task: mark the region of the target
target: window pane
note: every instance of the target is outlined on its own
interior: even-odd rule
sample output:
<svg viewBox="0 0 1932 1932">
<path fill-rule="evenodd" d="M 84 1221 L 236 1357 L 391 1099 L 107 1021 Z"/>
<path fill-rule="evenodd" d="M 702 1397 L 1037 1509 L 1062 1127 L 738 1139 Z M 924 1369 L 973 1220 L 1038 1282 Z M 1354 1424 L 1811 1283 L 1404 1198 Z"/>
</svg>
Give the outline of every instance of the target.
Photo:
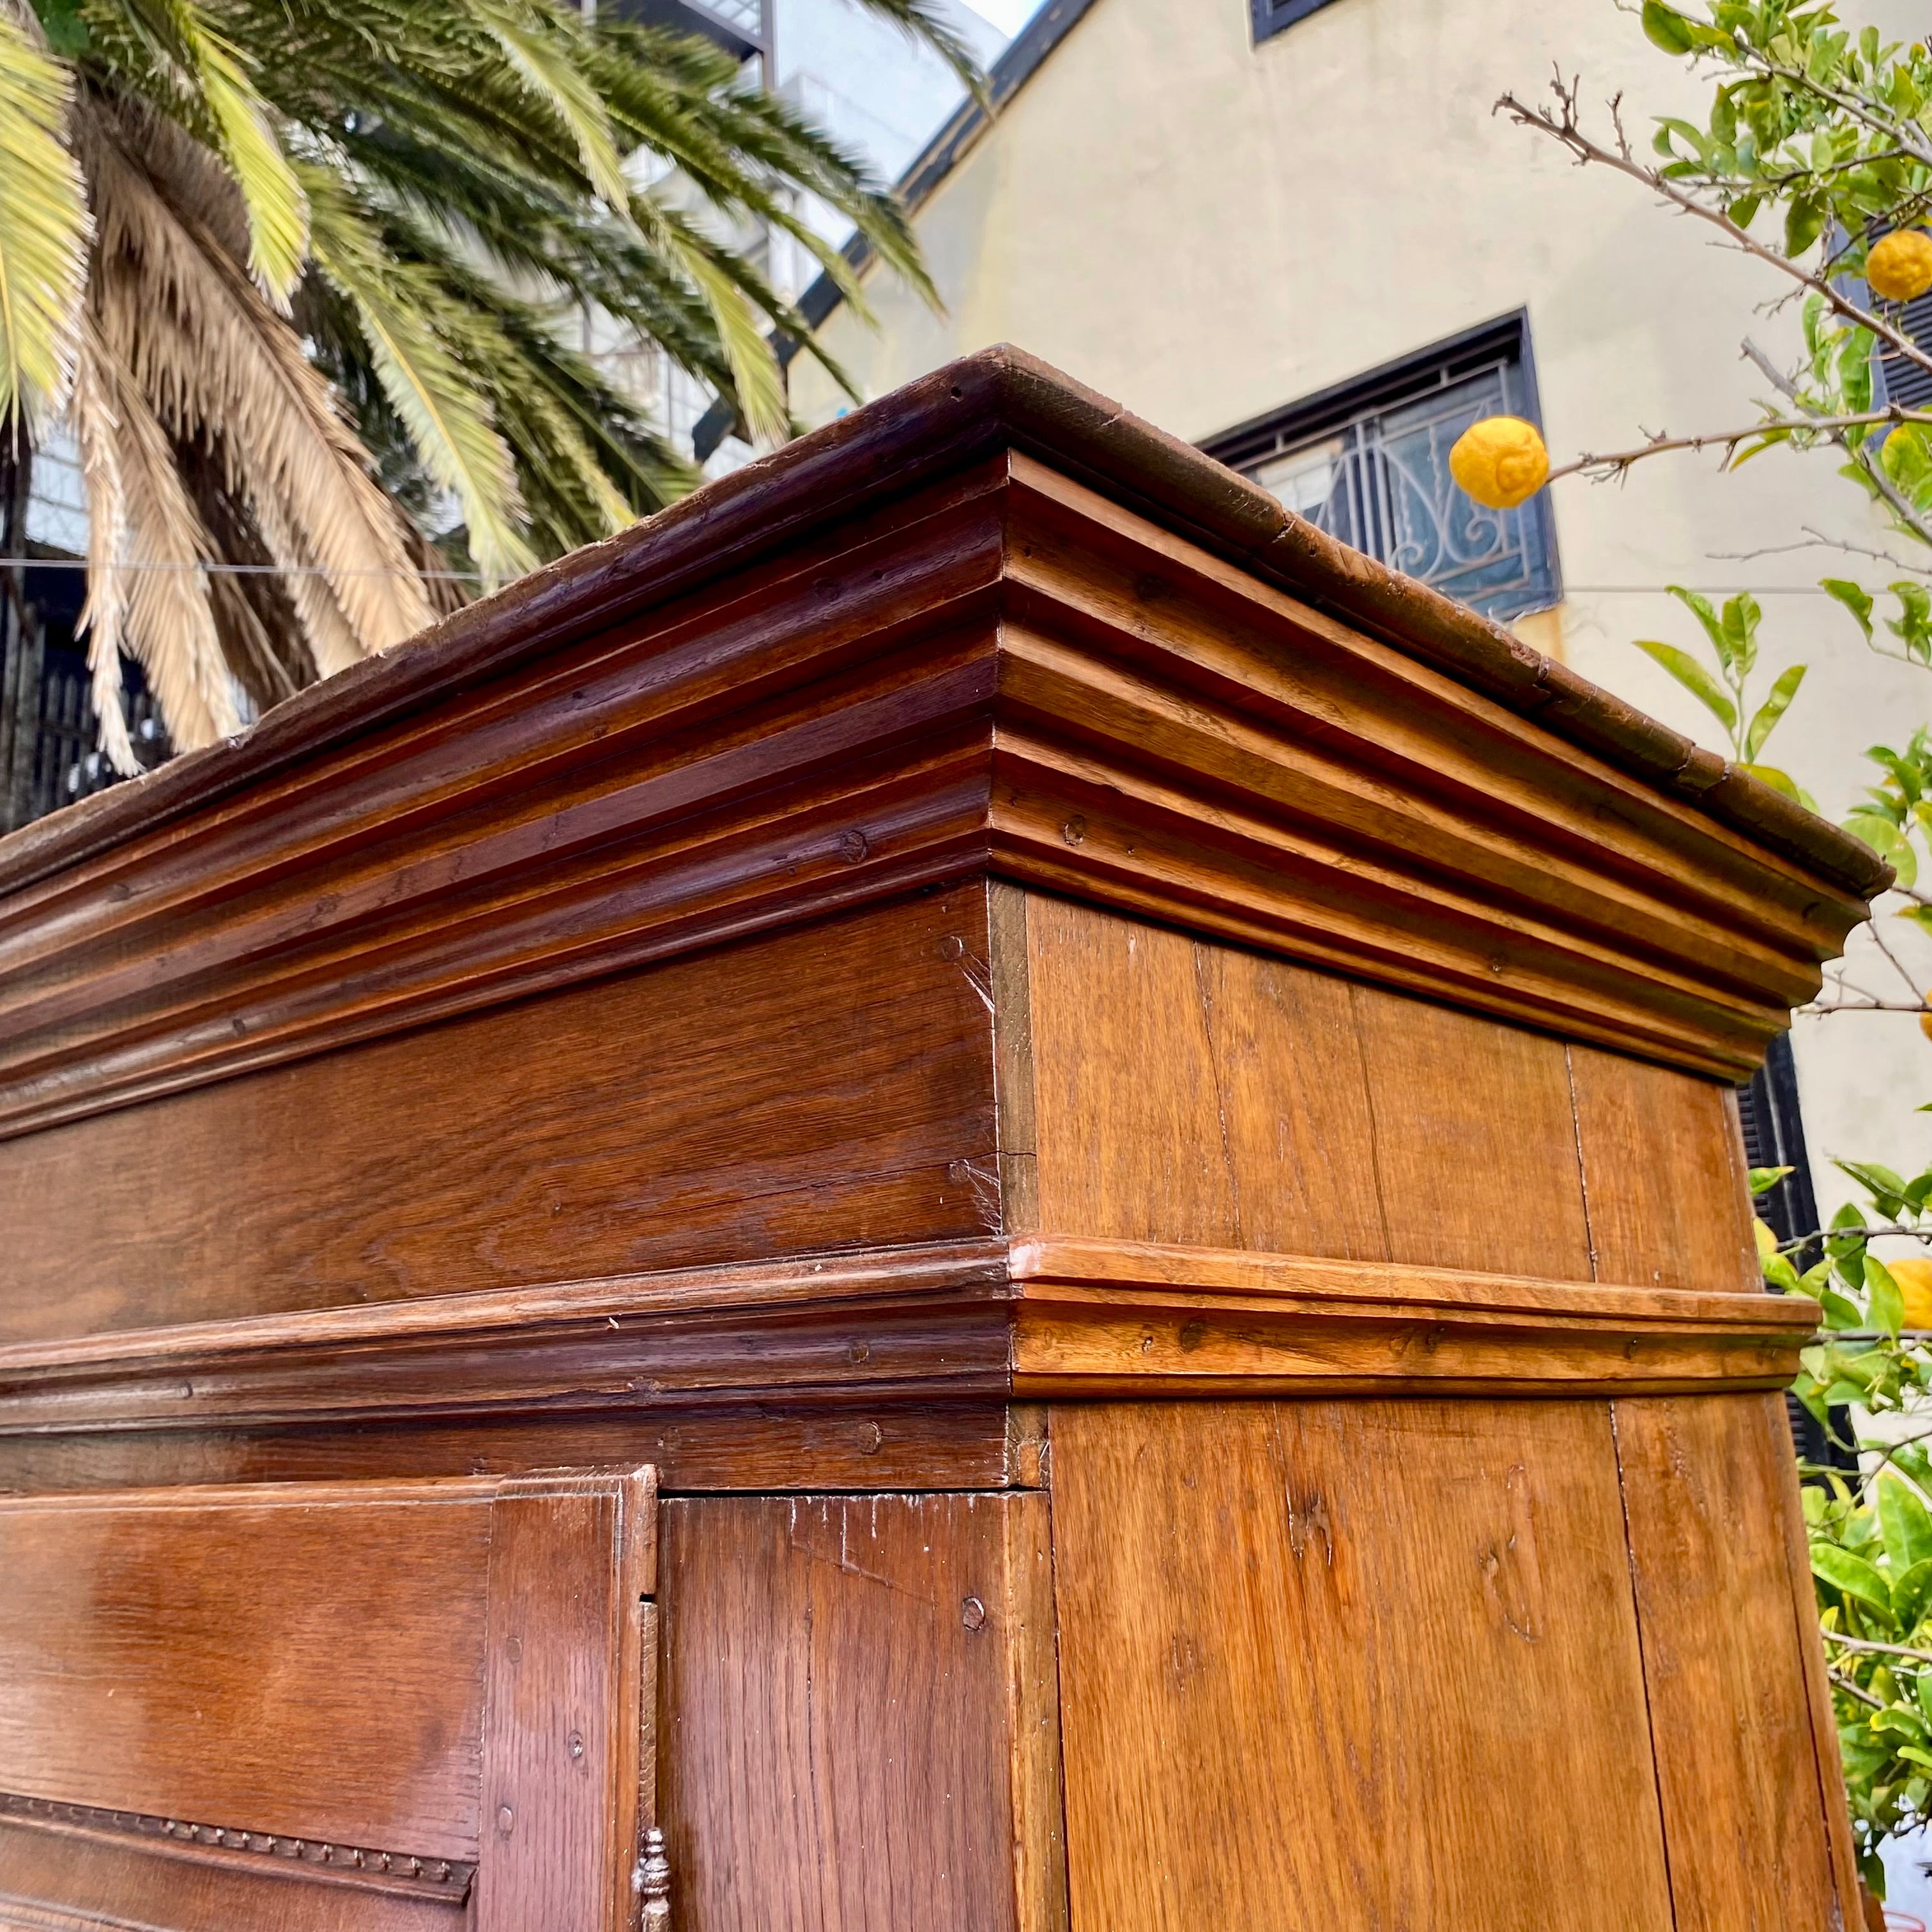
<svg viewBox="0 0 1932 1932">
<path fill-rule="evenodd" d="M 1253 478 L 1288 508 L 1342 540 L 1358 548 L 1364 548 L 1357 505 L 1359 477 L 1352 436 L 1335 436 L 1305 446 L 1261 465 L 1252 472 Z"/>
<path fill-rule="evenodd" d="M 1235 446 L 1226 456 L 1288 507 L 1342 541 L 1491 616 L 1504 620 L 1555 604 L 1558 596 L 1547 508 L 1540 495 L 1514 511 L 1485 510 L 1454 486 L 1448 467 L 1450 449 L 1468 425 L 1486 415 L 1526 413 L 1516 342 L 1508 340 L 1484 352 L 1417 359 L 1395 375 L 1367 378 L 1354 387 L 1364 400 L 1350 412 L 1346 392 L 1321 398 L 1318 433 L 1295 435 L 1296 410 L 1230 436 Z"/>
</svg>

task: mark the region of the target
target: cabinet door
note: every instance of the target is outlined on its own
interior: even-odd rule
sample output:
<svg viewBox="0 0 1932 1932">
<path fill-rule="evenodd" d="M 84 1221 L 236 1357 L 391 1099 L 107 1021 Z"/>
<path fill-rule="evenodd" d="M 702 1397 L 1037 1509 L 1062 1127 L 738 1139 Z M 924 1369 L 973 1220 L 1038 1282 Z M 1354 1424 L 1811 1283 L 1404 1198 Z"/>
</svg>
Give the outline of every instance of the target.
<svg viewBox="0 0 1932 1932">
<path fill-rule="evenodd" d="M 0 1500 L 0 1924 L 43 1930 L 120 1924 L 194 1932 L 274 1925 L 279 1932 L 621 1932 L 638 1920 L 653 1798 L 655 1484 L 648 1472 L 615 1477 L 195 1489 Z"/>
</svg>

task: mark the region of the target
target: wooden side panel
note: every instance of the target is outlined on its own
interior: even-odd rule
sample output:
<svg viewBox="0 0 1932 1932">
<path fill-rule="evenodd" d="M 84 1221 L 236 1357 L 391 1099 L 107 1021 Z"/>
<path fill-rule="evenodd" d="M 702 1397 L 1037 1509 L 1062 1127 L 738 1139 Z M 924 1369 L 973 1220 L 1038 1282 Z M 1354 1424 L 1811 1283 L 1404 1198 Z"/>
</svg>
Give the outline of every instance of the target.
<svg viewBox="0 0 1932 1932">
<path fill-rule="evenodd" d="M 0 1225 L 8 1230 L 8 1275 L 0 1286 L 0 1340 L 18 1340 L 604 1275 L 848 1244 L 954 1238 L 996 1226 L 996 1187 L 974 1187 L 976 1158 L 989 1175 L 993 1144 L 991 1025 L 963 956 L 984 951 L 984 887 L 976 885 L 851 916 L 0 1143 Z"/>
<path fill-rule="evenodd" d="M 1826 1820 L 1844 1815 L 1833 1738 L 1816 1729 L 1804 1653 L 1817 1645 L 1808 1576 L 1795 1568 L 1784 1522 L 1796 1478 L 1779 1396 L 1741 1394 L 1673 1400 L 1618 1400 L 1614 1411 L 1678 1932 L 1756 1932 L 1764 1926 L 1823 1928 L 1858 1923 L 1855 1897 L 1838 1890 Z"/>
<path fill-rule="evenodd" d="M 1759 1286 L 1747 1180 L 1732 1094 L 1718 1083 L 1579 1044 L 1568 1049 L 1597 1276 L 1606 1282 L 1748 1292 Z"/>
<path fill-rule="evenodd" d="M 1053 1411 L 1054 1561 L 1063 1688 L 1070 1890 L 1073 1932 L 1348 1932 L 1374 1928 L 1480 1926 L 1486 1932 L 1669 1932 L 1671 1916 L 1609 1416 L 1601 1402 L 1472 1406 L 1415 1402 L 1066 1406 Z"/>
<path fill-rule="evenodd" d="M 1040 1498 L 954 1496 L 808 1498 L 709 1498 L 667 1504 L 661 1606 L 664 1652 L 662 1803 L 680 1932 L 1054 1932 L 1050 1887 L 1057 1850 L 1040 1807 L 1048 1772 L 1034 1743 L 1018 1769 L 1009 1724 L 1052 1724 L 1040 1650 Z M 1042 1888 L 1024 1900 L 1016 1897 L 1016 1835 L 1018 1864 Z"/>
<path fill-rule="evenodd" d="M 184 1494 L 178 1504 L 79 1505 L 68 1498 L 0 1507 L 0 1792 L 454 1860 L 477 1856 L 488 1502 L 487 1494 L 437 1502 L 433 1485 L 410 1497 L 394 1490 L 313 1492 L 308 1504 Z"/>
<path fill-rule="evenodd" d="M 1386 1256 L 1362 1060 L 1346 983 L 1316 972 L 1068 901 L 1029 894 L 1028 902 L 1040 1227 L 1050 1232 L 1380 1259 Z"/>
<path fill-rule="evenodd" d="M 1037 1225 L 1043 1232 L 1432 1265 L 1564 1280 L 1591 1279 L 1589 1242 L 1564 1047 L 1554 1039 L 1066 901 L 1032 894 L 1026 899 Z"/>
<path fill-rule="evenodd" d="M 1589 1245 L 1564 1049 L 1561 1042 L 1473 1015 L 1359 986 L 1353 991 L 1375 1121 L 1376 1162 L 1392 1259 L 1490 1272 L 1588 1280 Z"/>
</svg>

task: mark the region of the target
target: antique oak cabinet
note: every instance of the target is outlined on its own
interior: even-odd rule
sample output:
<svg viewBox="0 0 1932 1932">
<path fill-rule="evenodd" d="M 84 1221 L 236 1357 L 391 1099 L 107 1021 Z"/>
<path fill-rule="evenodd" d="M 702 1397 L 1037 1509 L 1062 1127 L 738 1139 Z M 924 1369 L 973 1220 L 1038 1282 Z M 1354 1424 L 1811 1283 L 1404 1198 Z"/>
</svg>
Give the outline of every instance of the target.
<svg viewBox="0 0 1932 1932">
<path fill-rule="evenodd" d="M 1817 1932 L 1854 1922 L 1853 1880 L 1780 1396 L 1807 1332 L 1802 1310 L 1757 1289 L 1732 1091 L 1887 876 L 1866 850 L 1463 610 L 1340 548 L 1229 472 L 1015 351 L 945 369 L 272 712 L 251 732 L 0 841 L 0 1925 L 188 1932 Z"/>
</svg>

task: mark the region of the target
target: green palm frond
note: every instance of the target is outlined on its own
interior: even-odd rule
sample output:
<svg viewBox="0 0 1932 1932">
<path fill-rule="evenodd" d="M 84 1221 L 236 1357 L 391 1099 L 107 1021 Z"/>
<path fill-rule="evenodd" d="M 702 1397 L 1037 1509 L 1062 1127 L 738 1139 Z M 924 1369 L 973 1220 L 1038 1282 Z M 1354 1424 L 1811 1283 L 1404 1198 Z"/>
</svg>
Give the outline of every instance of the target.
<svg viewBox="0 0 1932 1932">
<path fill-rule="evenodd" d="M 846 380 L 747 244 L 757 229 L 789 235 L 864 314 L 852 264 L 800 212 L 809 196 L 849 219 L 875 258 L 936 304 L 903 208 L 860 162 L 707 41 L 580 13 L 573 0 L 47 0 L 62 8 L 63 67 L 34 38 L 34 60 L 0 60 L 0 327 L 8 363 L 0 408 L 51 404 L 67 382 L 58 322 L 75 308 L 90 202 L 96 220 L 86 304 L 100 346 L 86 401 L 85 460 L 102 528 L 90 559 L 90 629 L 98 707 L 109 707 L 122 650 L 146 664 L 178 745 L 226 729 L 215 658 L 260 701 L 402 640 L 455 592 L 417 574 L 451 563 L 494 580 L 622 526 L 689 488 L 695 476 L 649 415 L 673 369 L 723 400 L 761 440 L 791 430 L 778 342 L 794 341 Z M 980 77 L 929 0 L 859 0 L 938 48 L 976 85 Z M 125 572 L 118 551 L 156 559 L 172 544 L 183 553 L 166 587 Z M 582 345 L 614 341 L 643 380 L 633 396 Z M 200 567 L 220 555 L 269 574 L 229 581 Z M 176 488 L 158 467 L 164 443 L 178 472 Z"/>
<path fill-rule="evenodd" d="M 250 272 L 278 308 L 284 308 L 302 271 L 307 253 L 308 210 L 302 190 L 273 124 L 270 111 L 236 43 L 218 28 L 196 0 L 121 0 L 128 26 L 190 100 L 198 103 L 239 189 L 249 223 Z"/>
<path fill-rule="evenodd" d="M 517 526 L 520 512 L 513 460 L 474 383 L 436 326 L 436 312 L 449 307 L 422 265 L 399 260 L 352 206 L 338 179 L 313 167 L 308 171 L 313 221 L 312 246 L 317 268 L 353 308 L 377 376 L 430 477 L 460 502 L 467 522 L 471 554 L 491 584 L 520 574 L 536 560 Z"/>
<path fill-rule="evenodd" d="M 77 324 L 91 230 L 80 169 L 65 139 L 74 90 L 71 70 L 47 50 L 34 23 L 0 0 L 0 432 L 22 417 L 32 429 L 63 406 L 74 379 Z"/>
<path fill-rule="evenodd" d="M 613 208 L 622 209 L 629 195 L 604 104 L 584 67 L 579 48 L 571 43 L 567 18 L 538 0 L 464 0 L 505 55 L 512 68 L 532 92 L 554 112 L 574 140 L 584 171 L 598 194 Z"/>
</svg>

